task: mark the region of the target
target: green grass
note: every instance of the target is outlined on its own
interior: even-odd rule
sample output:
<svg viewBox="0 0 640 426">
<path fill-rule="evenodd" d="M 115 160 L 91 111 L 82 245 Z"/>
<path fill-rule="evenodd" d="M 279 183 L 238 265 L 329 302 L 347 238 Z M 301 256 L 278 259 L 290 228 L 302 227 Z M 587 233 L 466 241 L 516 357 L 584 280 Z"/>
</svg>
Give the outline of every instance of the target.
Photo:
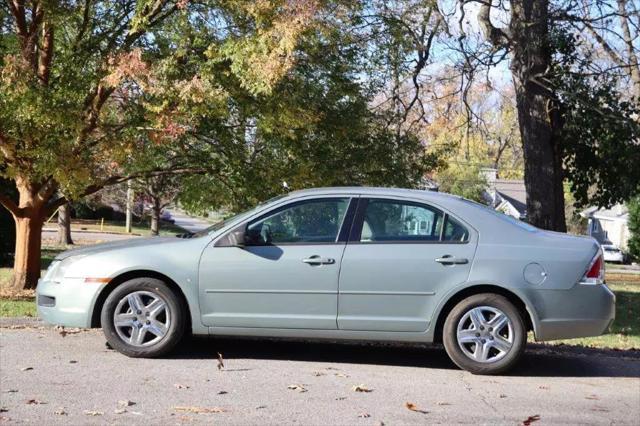
<svg viewBox="0 0 640 426">
<path fill-rule="evenodd" d="M 29 300 L 20 300 L 4 299 L 0 299 L 0 317 L 33 317 L 37 316 L 35 300 L 32 298 Z"/>
<path fill-rule="evenodd" d="M 105 221 L 102 226 L 99 222 L 95 223 L 80 223 L 72 221 L 71 227 L 73 231 L 81 231 L 104 232 L 125 234 L 125 222 L 121 221 Z M 168 222 L 162 221 L 161 220 L 159 234 L 163 235 L 171 236 L 187 232 L 182 228 Z M 135 234 L 148 236 L 151 235 L 150 224 L 148 221 L 141 221 L 132 224 L 132 233 Z"/>
</svg>

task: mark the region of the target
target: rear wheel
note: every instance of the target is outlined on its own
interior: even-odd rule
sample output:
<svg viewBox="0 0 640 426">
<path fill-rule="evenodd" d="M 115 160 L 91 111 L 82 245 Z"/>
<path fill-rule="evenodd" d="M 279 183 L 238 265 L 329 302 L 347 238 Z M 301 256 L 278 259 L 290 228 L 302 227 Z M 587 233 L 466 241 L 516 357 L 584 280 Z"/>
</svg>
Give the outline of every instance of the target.
<svg viewBox="0 0 640 426">
<path fill-rule="evenodd" d="M 468 297 L 457 304 L 448 315 L 445 322 L 443 332 L 443 343 L 448 354 L 456 365 L 474 374 L 497 374 L 507 371 L 515 365 L 524 351 L 526 343 L 526 329 L 522 318 L 517 308 L 503 296 L 495 294 L 487 293 Z"/>
<path fill-rule="evenodd" d="M 108 297 L 101 312 L 101 322 L 104 333 L 110 345 L 115 349 L 128 356 L 135 357 L 155 357 L 165 354 L 175 347 L 184 334 L 186 311 L 182 305 L 181 301 L 171 288 L 161 281 L 153 278 L 137 278 L 126 282 L 117 287 Z"/>
</svg>

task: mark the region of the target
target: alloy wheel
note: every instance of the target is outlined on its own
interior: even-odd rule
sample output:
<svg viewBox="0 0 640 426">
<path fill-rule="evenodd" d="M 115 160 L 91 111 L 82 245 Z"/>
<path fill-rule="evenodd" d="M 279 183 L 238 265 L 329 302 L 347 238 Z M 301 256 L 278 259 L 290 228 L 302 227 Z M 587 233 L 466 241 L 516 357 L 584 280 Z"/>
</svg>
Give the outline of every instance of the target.
<svg viewBox="0 0 640 426">
<path fill-rule="evenodd" d="M 162 340 L 166 335 L 171 324 L 171 312 L 168 304 L 164 298 L 157 294 L 150 291 L 135 291 L 121 298 L 117 305 L 113 315 L 113 321 L 115 329 L 118 335 L 122 340 L 130 345 L 140 347 L 150 346 Z"/>
<path fill-rule="evenodd" d="M 471 309 L 464 314 L 458 322 L 456 336 L 458 344 L 464 354 L 472 360 L 482 363 L 491 363 L 502 359 L 511 349 L 515 341 L 514 328 L 511 321 L 507 315 L 498 308 L 487 306 L 479 306 Z"/>
</svg>

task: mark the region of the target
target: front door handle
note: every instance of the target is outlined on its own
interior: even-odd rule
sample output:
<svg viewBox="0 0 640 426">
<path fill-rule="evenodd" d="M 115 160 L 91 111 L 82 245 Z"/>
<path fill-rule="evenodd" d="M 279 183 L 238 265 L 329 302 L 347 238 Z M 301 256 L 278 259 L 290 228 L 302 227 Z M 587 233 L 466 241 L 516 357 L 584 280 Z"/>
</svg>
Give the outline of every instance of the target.
<svg viewBox="0 0 640 426">
<path fill-rule="evenodd" d="M 302 258 L 302 262 L 312 265 L 329 264 L 333 264 L 335 263 L 335 259 L 331 258 L 325 258 L 318 255 L 314 255 L 307 258 L 303 259 Z"/>
<path fill-rule="evenodd" d="M 446 265 L 467 264 L 469 259 L 465 258 L 457 258 L 450 255 L 445 255 L 443 256 L 435 259 L 435 261 L 444 265 Z"/>
</svg>

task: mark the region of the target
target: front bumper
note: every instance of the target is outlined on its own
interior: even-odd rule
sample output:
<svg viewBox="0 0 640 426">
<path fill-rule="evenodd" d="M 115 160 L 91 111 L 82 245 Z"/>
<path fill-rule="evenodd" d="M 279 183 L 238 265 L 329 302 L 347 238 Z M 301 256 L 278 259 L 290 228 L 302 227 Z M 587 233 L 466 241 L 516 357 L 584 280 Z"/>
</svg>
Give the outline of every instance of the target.
<svg viewBox="0 0 640 426">
<path fill-rule="evenodd" d="M 47 323 L 70 327 L 80 327 L 87 328 L 91 327 L 93 308 L 100 292 L 105 284 L 95 283 L 86 283 L 83 278 L 66 278 L 61 282 L 40 280 L 36 290 L 36 299 L 38 315 Z"/>
<path fill-rule="evenodd" d="M 606 333 L 615 318 L 615 294 L 605 285 L 588 285 L 576 284 L 573 288 L 566 290 L 539 290 L 531 295 L 538 314 L 538 322 L 535 328 L 535 337 L 537 341 L 542 341 L 596 336 Z"/>
</svg>

